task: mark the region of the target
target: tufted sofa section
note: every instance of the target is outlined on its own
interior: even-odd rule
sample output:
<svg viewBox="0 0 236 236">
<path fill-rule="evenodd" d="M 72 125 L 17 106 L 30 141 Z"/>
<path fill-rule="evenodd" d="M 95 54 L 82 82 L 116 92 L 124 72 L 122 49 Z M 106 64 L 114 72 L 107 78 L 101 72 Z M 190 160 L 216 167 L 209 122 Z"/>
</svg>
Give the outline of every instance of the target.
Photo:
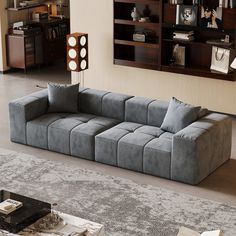
<svg viewBox="0 0 236 236">
<path fill-rule="evenodd" d="M 9 103 L 10 123 L 10 136 L 12 141 L 54 151 L 124 168 L 170 179 L 190 184 L 197 184 L 231 157 L 232 122 L 229 116 L 213 113 L 203 115 L 199 113 L 198 120 L 176 133 L 167 132 L 160 128 L 166 114 L 169 103 L 157 100 L 85 88 L 80 88 L 78 95 L 79 112 L 75 114 L 67 113 L 47 113 L 48 107 L 48 94 L 46 89 L 15 100 Z"/>
<path fill-rule="evenodd" d="M 75 114 L 65 113 L 47 113 L 48 104 L 47 103 L 47 89 L 16 100 L 9 104 L 11 133 L 11 140 L 17 142 L 33 146 L 40 148 L 80 157 L 91 160 L 94 160 L 94 150 L 95 136 L 104 131 L 121 122 L 124 118 L 124 111 L 125 101 L 132 96 L 115 93 L 106 92 L 92 89 L 82 88 L 79 92 L 79 113 Z"/>
<path fill-rule="evenodd" d="M 106 131 L 100 134 L 95 137 L 95 160 L 104 163 L 142 172 L 167 178 L 170 178 L 170 166 L 171 160 L 172 140 L 173 134 L 160 129 L 160 127 L 164 119 L 168 106 L 167 102 L 148 99 L 140 97 L 134 97 L 126 101 L 125 117 L 125 121 Z"/>
<path fill-rule="evenodd" d="M 168 108 L 168 103 L 166 102 L 138 97 L 133 97 L 126 101 L 125 108 L 125 121 L 99 134 L 95 138 L 95 160 L 99 162 L 145 173 L 191 184 L 197 184 L 200 182 L 217 168 L 230 158 L 231 150 L 232 126 L 231 119 L 225 115 L 214 113 L 201 117 L 201 113 L 199 113 L 199 119 L 195 122 L 175 134 L 159 129 L 162 123 Z"/>
</svg>

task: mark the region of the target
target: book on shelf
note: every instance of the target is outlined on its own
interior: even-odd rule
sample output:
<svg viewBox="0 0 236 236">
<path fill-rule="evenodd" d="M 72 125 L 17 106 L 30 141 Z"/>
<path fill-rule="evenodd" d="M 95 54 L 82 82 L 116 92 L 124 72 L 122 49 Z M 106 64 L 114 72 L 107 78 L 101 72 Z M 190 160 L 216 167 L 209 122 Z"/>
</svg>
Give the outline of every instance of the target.
<svg viewBox="0 0 236 236">
<path fill-rule="evenodd" d="M 232 8 L 236 8 L 236 1 L 234 0 L 229 0 L 229 7 Z"/>
<path fill-rule="evenodd" d="M 224 234 L 221 230 L 205 231 L 202 233 L 200 233 L 191 229 L 185 227 L 181 227 L 179 230 L 178 235 L 176 236 L 224 236 Z"/>
<path fill-rule="evenodd" d="M 228 6 L 229 0 L 221 0 L 223 1 L 222 4 L 223 9 L 224 8 L 228 8 Z"/>
<path fill-rule="evenodd" d="M 183 0 L 169 0 L 169 4 L 183 4 Z"/>
<path fill-rule="evenodd" d="M 189 41 L 193 41 L 194 40 L 194 36 L 185 36 L 187 37 L 180 36 L 182 37 L 177 36 L 173 36 L 173 40 L 178 40 Z"/>
<path fill-rule="evenodd" d="M 177 5 L 176 8 L 176 24 L 179 25 L 193 26 L 197 26 L 197 16 L 198 6 L 196 5 Z"/>
<path fill-rule="evenodd" d="M 12 199 L 7 199 L 2 202 L 0 202 L 0 213 L 7 215 L 23 206 L 23 203 Z"/>
<path fill-rule="evenodd" d="M 187 40 L 190 41 L 194 40 L 194 31 L 174 31 L 173 34 L 173 39 Z"/>
<path fill-rule="evenodd" d="M 189 31 L 175 30 L 174 33 L 177 34 L 189 35 L 193 35 L 194 33 L 194 31 L 193 30 Z"/>
</svg>

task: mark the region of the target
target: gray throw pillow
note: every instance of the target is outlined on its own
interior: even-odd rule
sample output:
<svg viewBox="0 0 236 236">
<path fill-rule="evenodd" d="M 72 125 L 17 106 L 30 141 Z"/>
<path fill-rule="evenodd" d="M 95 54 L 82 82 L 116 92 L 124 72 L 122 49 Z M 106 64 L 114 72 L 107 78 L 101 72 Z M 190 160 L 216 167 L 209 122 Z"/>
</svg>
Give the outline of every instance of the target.
<svg viewBox="0 0 236 236">
<path fill-rule="evenodd" d="M 176 133 L 190 124 L 195 121 L 198 117 L 198 116 L 201 106 L 195 107 L 189 104 L 184 103 L 173 97 L 170 102 L 168 108 L 166 115 L 161 126 L 161 129 L 172 133 Z"/>
<path fill-rule="evenodd" d="M 79 88 L 79 84 L 71 85 L 64 85 L 54 84 L 48 83 L 48 95 L 49 105 L 48 112 L 59 112 L 74 113 L 78 112 L 78 98 Z"/>
</svg>

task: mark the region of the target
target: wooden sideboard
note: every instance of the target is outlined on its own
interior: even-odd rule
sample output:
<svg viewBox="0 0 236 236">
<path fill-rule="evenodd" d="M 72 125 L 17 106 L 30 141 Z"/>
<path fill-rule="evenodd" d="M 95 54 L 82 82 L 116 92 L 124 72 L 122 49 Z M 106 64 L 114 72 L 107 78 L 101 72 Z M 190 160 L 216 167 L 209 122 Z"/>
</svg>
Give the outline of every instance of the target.
<svg viewBox="0 0 236 236">
<path fill-rule="evenodd" d="M 19 35 L 13 34 L 7 35 L 7 52 L 8 66 L 14 68 L 18 68 L 26 70 L 28 68 L 32 66 L 39 65 L 43 63 L 42 42 L 42 36 L 41 32 L 40 32 L 33 35 Z"/>
<path fill-rule="evenodd" d="M 66 59 L 66 36 L 69 32 L 69 19 L 46 19 L 48 20 L 30 22 L 31 27 L 35 27 L 39 29 L 38 31 L 34 31 L 34 33 L 28 34 L 16 34 L 12 33 L 7 35 L 7 50 L 8 66 L 12 68 L 18 68 L 26 70 L 28 68 L 33 66 L 52 63 L 59 59 Z"/>
</svg>

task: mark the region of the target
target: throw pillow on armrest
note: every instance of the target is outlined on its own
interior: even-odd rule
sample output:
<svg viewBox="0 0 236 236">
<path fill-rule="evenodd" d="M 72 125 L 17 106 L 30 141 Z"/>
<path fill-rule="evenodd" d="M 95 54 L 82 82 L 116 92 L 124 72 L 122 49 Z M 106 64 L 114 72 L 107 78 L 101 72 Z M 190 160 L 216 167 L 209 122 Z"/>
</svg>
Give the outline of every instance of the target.
<svg viewBox="0 0 236 236">
<path fill-rule="evenodd" d="M 48 97 L 49 105 L 48 112 L 52 113 L 55 112 L 75 113 L 78 112 L 78 98 L 79 88 L 79 84 L 71 85 L 64 85 L 54 84 L 48 83 Z"/>
<path fill-rule="evenodd" d="M 199 112 L 201 107 L 199 106 L 196 107 L 189 104 L 184 103 L 173 97 L 170 102 L 168 108 L 166 115 L 161 126 L 161 129 L 172 133 L 176 133 L 184 128 L 193 122 L 198 118 Z"/>
<path fill-rule="evenodd" d="M 211 112 L 206 108 L 201 108 L 198 115 L 198 119 L 200 119 L 209 114 Z"/>
</svg>

